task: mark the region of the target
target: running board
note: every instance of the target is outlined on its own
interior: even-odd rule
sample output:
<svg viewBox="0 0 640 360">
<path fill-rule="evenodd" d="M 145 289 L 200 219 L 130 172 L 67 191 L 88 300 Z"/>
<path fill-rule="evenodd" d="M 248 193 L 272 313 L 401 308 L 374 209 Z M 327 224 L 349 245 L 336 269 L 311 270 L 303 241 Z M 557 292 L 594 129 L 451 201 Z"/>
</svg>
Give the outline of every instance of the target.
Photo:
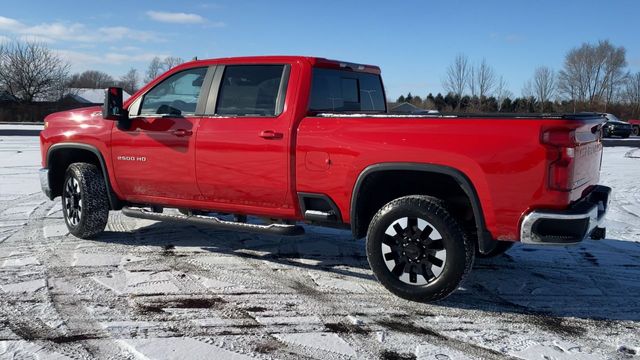
<svg viewBox="0 0 640 360">
<path fill-rule="evenodd" d="M 135 208 L 125 207 L 121 210 L 124 215 L 129 217 L 161 221 L 183 222 L 190 223 L 197 225 L 206 225 L 222 229 L 234 230 L 283 236 L 294 236 L 303 235 L 305 232 L 304 227 L 297 225 L 275 224 L 263 225 L 244 223 L 222 220 L 216 217 L 211 216 L 172 214 L 166 214 L 153 212 L 142 208 Z"/>
</svg>

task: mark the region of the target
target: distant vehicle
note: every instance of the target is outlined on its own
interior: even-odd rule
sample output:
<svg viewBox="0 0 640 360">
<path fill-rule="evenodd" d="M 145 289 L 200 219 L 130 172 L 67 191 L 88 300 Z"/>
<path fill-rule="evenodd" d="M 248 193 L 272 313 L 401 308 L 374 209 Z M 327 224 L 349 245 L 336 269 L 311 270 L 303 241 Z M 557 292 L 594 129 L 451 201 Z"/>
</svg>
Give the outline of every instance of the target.
<svg viewBox="0 0 640 360">
<path fill-rule="evenodd" d="M 607 118 L 607 122 L 604 125 L 602 129 L 603 133 L 603 137 L 619 136 L 623 138 L 627 138 L 633 133 L 633 128 L 631 124 L 620 120 L 614 115 L 609 113 L 603 115 Z"/>
<path fill-rule="evenodd" d="M 605 237 L 604 219 L 611 189 L 598 184 L 602 157 L 601 127 L 605 120 L 603 114 L 513 114 L 459 115 L 429 114 L 389 115 L 379 67 L 308 57 L 278 57 L 230 58 L 192 61 L 170 69 L 124 102 L 121 88 L 108 88 L 102 110 L 98 106 L 48 115 L 40 135 L 43 167 L 40 176 L 43 192 L 51 199 L 62 196 L 62 212 L 70 233 L 81 238 L 91 238 L 104 231 L 111 208 L 131 217 L 215 226 L 221 229 L 272 234 L 276 236 L 301 235 L 306 230 L 296 222 L 351 228 L 354 238 L 366 238 L 367 257 L 375 277 L 394 294 L 410 300 L 426 301 L 442 299 L 455 290 L 472 267 L 474 256 L 498 256 L 517 241 L 538 245 L 566 245 Z M 265 219 L 262 224 L 247 223 L 247 214 Z M 216 214 L 229 214 L 229 218 L 218 218 Z"/>
<path fill-rule="evenodd" d="M 633 133 L 634 136 L 640 136 L 640 120 L 629 120 L 628 122 L 632 125 L 633 129 L 632 133 Z"/>
</svg>

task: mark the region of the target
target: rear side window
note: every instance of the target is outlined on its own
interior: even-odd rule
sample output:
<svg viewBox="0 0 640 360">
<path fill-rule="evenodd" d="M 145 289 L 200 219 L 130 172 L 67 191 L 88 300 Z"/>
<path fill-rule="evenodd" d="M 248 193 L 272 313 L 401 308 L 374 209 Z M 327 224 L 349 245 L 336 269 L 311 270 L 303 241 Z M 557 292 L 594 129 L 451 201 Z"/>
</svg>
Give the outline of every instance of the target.
<svg viewBox="0 0 640 360">
<path fill-rule="evenodd" d="M 236 66 L 226 66 L 224 71 L 217 101 L 216 110 L 216 115 L 247 116 L 273 116 L 278 115 L 279 110 L 277 104 L 279 100 L 278 96 L 283 78 L 284 65 L 238 65 Z"/>
<path fill-rule="evenodd" d="M 207 71 L 206 67 L 201 68 L 195 68 L 179 72 L 172 75 L 158 84 L 144 96 L 142 103 L 140 115 L 174 115 L 178 116 L 191 115 L 195 113 L 202 85 Z"/>
<path fill-rule="evenodd" d="M 362 73 L 343 70 L 337 70 L 318 68 L 313 69 L 312 87 L 309 110 L 313 112 L 356 112 L 360 111 L 369 112 L 384 112 L 386 109 L 383 89 L 379 75 L 366 73 Z"/>
</svg>

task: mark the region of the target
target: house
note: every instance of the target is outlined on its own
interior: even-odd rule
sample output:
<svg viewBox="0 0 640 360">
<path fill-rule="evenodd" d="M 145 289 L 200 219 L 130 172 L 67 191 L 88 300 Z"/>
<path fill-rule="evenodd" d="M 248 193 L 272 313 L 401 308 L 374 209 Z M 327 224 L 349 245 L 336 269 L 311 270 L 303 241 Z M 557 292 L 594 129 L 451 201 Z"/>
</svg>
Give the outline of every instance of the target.
<svg viewBox="0 0 640 360">
<path fill-rule="evenodd" d="M 0 91 L 0 103 L 16 103 L 20 101 L 14 96 L 8 92 L 6 91 Z"/>
<path fill-rule="evenodd" d="M 63 100 L 64 102 L 81 104 L 86 105 L 99 105 L 103 104 L 105 93 L 105 89 L 78 88 L 70 88 L 68 96 L 67 94 Z M 127 92 L 123 91 L 123 99 L 126 100 L 131 96 Z"/>
</svg>

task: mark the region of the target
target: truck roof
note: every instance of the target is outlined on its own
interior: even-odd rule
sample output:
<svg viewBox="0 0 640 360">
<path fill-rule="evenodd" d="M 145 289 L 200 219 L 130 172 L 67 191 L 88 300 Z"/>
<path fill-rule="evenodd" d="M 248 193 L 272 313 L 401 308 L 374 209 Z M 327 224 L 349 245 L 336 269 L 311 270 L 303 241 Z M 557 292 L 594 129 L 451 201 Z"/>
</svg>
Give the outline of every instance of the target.
<svg viewBox="0 0 640 360">
<path fill-rule="evenodd" d="M 178 66 L 191 67 L 197 65 L 235 64 L 270 63 L 289 63 L 303 61 L 310 63 L 313 67 L 340 68 L 349 69 L 353 71 L 359 71 L 380 74 L 380 67 L 373 65 L 356 63 L 329 59 L 320 57 L 281 55 L 269 55 L 267 56 L 253 56 L 237 57 L 215 58 L 190 61 Z"/>
</svg>

